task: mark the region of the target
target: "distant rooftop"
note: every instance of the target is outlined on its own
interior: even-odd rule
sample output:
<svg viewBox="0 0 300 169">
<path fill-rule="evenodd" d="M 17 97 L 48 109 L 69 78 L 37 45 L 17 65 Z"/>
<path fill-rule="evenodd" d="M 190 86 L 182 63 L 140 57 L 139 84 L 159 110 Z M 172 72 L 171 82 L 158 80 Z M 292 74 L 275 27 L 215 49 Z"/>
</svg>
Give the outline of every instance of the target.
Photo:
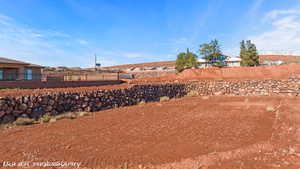
<svg viewBox="0 0 300 169">
<path fill-rule="evenodd" d="M 12 59 L 11 59 L 0 57 L 0 64 L 12 64 L 25 65 L 31 67 L 44 67 L 39 65 L 33 64 L 32 64 L 25 62 Z"/>
<path fill-rule="evenodd" d="M 175 66 L 175 63 L 177 62 L 173 61 L 164 61 L 160 62 L 150 62 L 146 63 L 134 64 L 129 64 L 121 65 L 106 67 L 104 68 L 124 68 L 139 67 L 153 67 L 168 66 Z"/>
</svg>

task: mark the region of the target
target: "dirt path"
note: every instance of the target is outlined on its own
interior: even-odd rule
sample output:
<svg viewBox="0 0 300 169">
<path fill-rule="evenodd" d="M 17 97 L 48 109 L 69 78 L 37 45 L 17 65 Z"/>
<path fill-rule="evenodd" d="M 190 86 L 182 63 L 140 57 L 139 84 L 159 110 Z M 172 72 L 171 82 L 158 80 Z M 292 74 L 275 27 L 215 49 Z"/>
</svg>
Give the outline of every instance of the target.
<svg viewBox="0 0 300 169">
<path fill-rule="evenodd" d="M 205 168 L 236 168 L 249 169 L 255 165 L 259 168 L 279 168 L 274 164 L 279 163 L 281 168 L 299 169 L 299 158 L 283 154 L 274 156 L 273 153 L 296 143 L 294 138 L 287 139 L 294 130 L 291 126 L 296 125 L 291 118 L 283 114 L 294 113 L 293 117 L 298 117 L 300 109 L 299 103 L 300 99 L 291 98 L 287 99 L 271 97 L 222 97 L 204 98 L 196 97 L 172 100 L 164 103 L 153 103 L 104 111 L 74 120 L 62 120 L 55 123 L 14 128 L 0 131 L 0 162 L 9 161 L 15 162 L 26 161 L 58 161 L 81 162 L 81 167 L 94 168 L 121 168 L 118 166 L 128 164 L 136 169 L 138 165 L 147 166 L 151 168 L 195 168 L 201 165 Z M 269 112 L 265 109 L 269 106 L 278 108 L 278 112 Z M 289 160 L 289 164 L 277 160 L 283 158 Z M 276 119 L 279 111 L 281 119 Z"/>
</svg>

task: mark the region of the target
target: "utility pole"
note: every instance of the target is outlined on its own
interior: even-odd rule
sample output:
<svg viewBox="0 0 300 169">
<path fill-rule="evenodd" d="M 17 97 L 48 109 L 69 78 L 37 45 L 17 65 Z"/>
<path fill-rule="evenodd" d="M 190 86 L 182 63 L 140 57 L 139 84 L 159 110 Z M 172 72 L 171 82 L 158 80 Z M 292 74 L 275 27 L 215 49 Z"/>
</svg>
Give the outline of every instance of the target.
<svg viewBox="0 0 300 169">
<path fill-rule="evenodd" d="M 95 53 L 95 70 L 99 69 L 97 68 L 101 66 L 100 62 L 99 64 L 97 60 L 97 55 Z"/>
<path fill-rule="evenodd" d="M 95 64 L 94 62 L 95 66 L 95 72 L 97 69 L 97 57 L 95 53 Z"/>
</svg>

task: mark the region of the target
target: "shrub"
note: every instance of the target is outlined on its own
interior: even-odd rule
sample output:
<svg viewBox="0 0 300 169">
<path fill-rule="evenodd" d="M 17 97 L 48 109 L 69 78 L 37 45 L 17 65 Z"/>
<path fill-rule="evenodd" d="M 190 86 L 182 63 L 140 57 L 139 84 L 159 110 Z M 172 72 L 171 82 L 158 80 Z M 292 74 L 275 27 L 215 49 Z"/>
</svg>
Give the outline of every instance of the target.
<svg viewBox="0 0 300 169">
<path fill-rule="evenodd" d="M 188 98 L 189 97 L 193 97 L 198 96 L 198 92 L 195 90 L 193 90 L 187 93 Z"/>
<path fill-rule="evenodd" d="M 184 53 L 184 52 L 177 55 L 176 66 L 176 70 L 179 72 L 181 72 L 186 69 L 190 69 L 194 67 L 197 67 L 197 60 L 198 56 L 196 54 L 189 52 L 189 50 L 188 48 L 186 53 Z"/>
<path fill-rule="evenodd" d="M 275 112 L 275 108 L 273 106 L 269 106 L 266 108 L 267 112 Z"/>
<path fill-rule="evenodd" d="M 68 119 L 76 119 L 77 117 L 77 115 L 75 113 L 71 112 L 67 113 L 66 113 L 64 117 Z"/>
<path fill-rule="evenodd" d="M 51 116 L 48 114 L 46 114 L 42 116 L 41 120 L 43 123 L 47 123 L 51 120 Z"/>
<path fill-rule="evenodd" d="M 143 100 L 139 102 L 138 101 L 138 105 L 143 105 L 147 103 Z"/>
<path fill-rule="evenodd" d="M 160 102 L 170 101 L 169 100 L 171 99 L 167 96 L 162 96 L 164 97 L 160 97 Z"/>
<path fill-rule="evenodd" d="M 29 125 L 34 123 L 34 119 L 27 118 L 21 117 L 17 119 L 15 123 L 17 125 Z"/>
<path fill-rule="evenodd" d="M 89 112 L 77 112 L 77 115 L 80 117 L 84 116 L 88 116 L 89 114 Z"/>
<path fill-rule="evenodd" d="M 49 122 L 49 123 L 53 123 L 57 121 L 57 119 L 55 118 L 51 118 Z"/>
<path fill-rule="evenodd" d="M 65 115 L 66 114 L 61 114 L 56 116 L 55 115 L 56 120 L 61 120 L 66 118 Z"/>
</svg>

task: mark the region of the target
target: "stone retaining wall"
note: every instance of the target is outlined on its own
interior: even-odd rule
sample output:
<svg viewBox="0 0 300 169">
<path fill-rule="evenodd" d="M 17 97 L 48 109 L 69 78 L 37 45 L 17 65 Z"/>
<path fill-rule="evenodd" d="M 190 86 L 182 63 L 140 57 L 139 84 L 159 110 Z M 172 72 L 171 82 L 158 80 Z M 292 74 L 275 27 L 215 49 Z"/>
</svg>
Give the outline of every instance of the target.
<svg viewBox="0 0 300 169">
<path fill-rule="evenodd" d="M 172 83 L 168 84 L 136 85 L 132 87 L 123 89 L 100 90 L 85 92 L 74 92 L 56 93 L 40 95 L 13 97 L 8 96 L 6 97 L 0 98 L 0 123 L 10 123 L 15 121 L 19 117 L 27 117 L 35 119 L 38 119 L 45 114 L 56 115 L 68 112 L 82 112 L 80 111 L 92 112 L 99 111 L 116 107 L 120 107 L 134 105 L 142 101 L 148 102 L 153 101 L 159 101 L 160 97 L 167 96 L 171 98 L 178 97 L 182 97 L 192 90 L 197 92 L 201 96 L 219 95 L 242 96 L 272 96 L 276 95 L 291 96 L 299 96 L 300 90 L 300 78 L 291 78 L 287 80 L 259 80 L 237 81 L 194 81 L 186 84 Z"/>
<path fill-rule="evenodd" d="M 300 92 L 300 78 L 291 78 L 287 80 L 258 80 L 236 81 L 202 81 L 197 82 L 195 81 L 190 84 L 188 88 L 195 90 L 202 96 L 219 95 L 242 96 L 273 96 L 277 95 L 288 96 L 298 96 Z"/>
<path fill-rule="evenodd" d="M 148 102 L 153 101 L 159 101 L 160 97 L 165 96 L 172 98 L 186 95 L 185 84 L 162 84 L 160 85 L 137 85 L 129 88 L 121 89 L 103 90 L 87 92 L 84 93 L 80 92 L 59 93 L 44 95 L 12 97 L 6 97 L 0 98 L 0 124 L 12 123 L 19 117 L 27 117 L 35 119 L 38 119 L 45 114 L 56 115 L 68 112 L 81 112 L 79 111 L 93 112 L 117 107 L 134 105 L 142 101 Z"/>
</svg>

